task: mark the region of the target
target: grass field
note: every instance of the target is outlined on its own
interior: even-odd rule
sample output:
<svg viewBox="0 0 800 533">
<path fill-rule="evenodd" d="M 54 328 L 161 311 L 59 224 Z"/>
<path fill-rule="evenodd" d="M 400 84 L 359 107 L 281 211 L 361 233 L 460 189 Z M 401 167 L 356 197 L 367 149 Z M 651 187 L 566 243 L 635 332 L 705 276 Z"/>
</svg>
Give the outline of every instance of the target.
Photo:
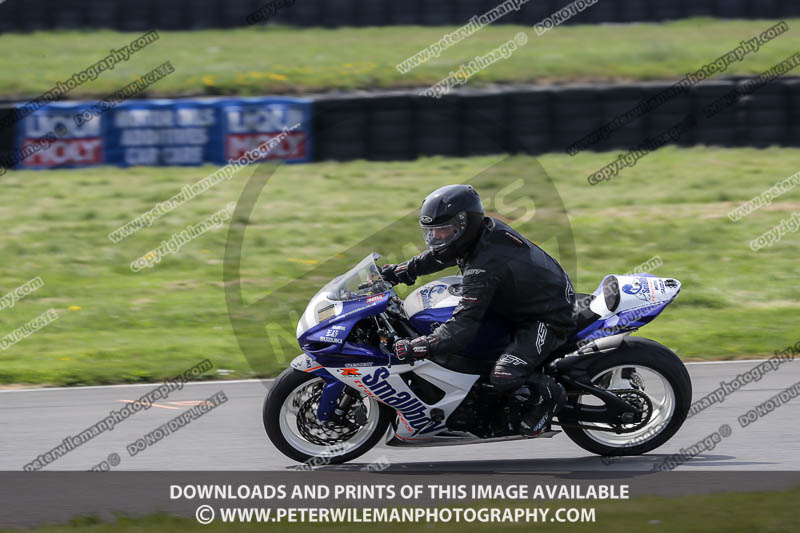
<svg viewBox="0 0 800 533">
<path fill-rule="evenodd" d="M 675 79 L 712 61 L 778 21 L 691 19 L 658 24 L 629 24 L 623 32 L 615 25 L 561 26 L 538 37 L 532 27 L 501 25 L 487 27 L 449 48 L 438 57 L 403 75 L 394 66 L 458 28 L 454 27 L 382 27 L 378 28 L 300 29 L 272 26 L 219 31 L 161 32 L 159 40 L 99 77 L 76 88 L 68 95 L 69 99 L 105 96 L 166 61 L 171 61 L 176 72 L 151 87 L 141 96 L 294 93 L 340 89 L 418 87 L 434 84 L 459 66 L 501 45 L 520 31 L 526 31 L 530 41 L 513 54 L 470 78 L 469 87 L 496 82 L 557 83 L 567 81 L 611 81 Z M 103 58 L 111 48 L 119 48 L 140 34 L 105 31 L 56 31 L 2 35 L 0 50 L 6 66 L 0 73 L 0 95 L 10 99 L 37 96 Z M 764 45 L 760 50 L 729 66 L 724 75 L 756 75 L 796 51 L 800 21 L 789 19 L 789 31 Z"/>
<path fill-rule="evenodd" d="M 215 169 L 211 168 L 104 168 L 75 170 L 11 171 L 1 181 L 4 200 L 0 208 L 0 296 L 38 275 L 45 285 L 10 308 L 0 310 L 0 335 L 5 335 L 52 307 L 61 318 L 0 353 L 0 384 L 89 384 L 146 381 L 172 376 L 208 356 L 224 378 L 276 374 L 297 351 L 296 345 L 281 356 L 264 343 L 265 360 L 254 366 L 243 356 L 228 317 L 221 272 L 227 228 L 206 233 L 151 268 L 134 274 L 129 264 L 177 232 L 237 200 L 252 171 L 243 171 L 115 245 L 107 234 Z M 651 154 L 610 181 L 591 187 L 585 177 L 614 158 L 613 153 L 549 154 L 538 159 L 555 184 L 569 214 L 577 255 L 577 291 L 592 292 L 604 274 L 625 272 L 658 254 L 664 263 L 654 273 L 683 281 L 681 297 L 641 333 L 669 345 L 684 359 L 719 359 L 763 356 L 797 342 L 800 293 L 797 253 L 800 233 L 789 233 L 772 246 L 753 253 L 747 243 L 800 209 L 800 190 L 793 190 L 735 224 L 725 214 L 797 171 L 797 149 L 696 149 L 665 148 Z M 282 166 L 262 191 L 246 230 L 242 259 L 243 286 L 246 303 L 279 290 L 257 326 L 276 325 L 291 339 L 298 314 L 327 276 L 311 276 L 305 284 L 284 286 L 338 254 L 353 265 L 360 258 L 346 252 L 361 239 L 418 208 L 420 199 L 440 185 L 467 180 L 502 157 L 433 158 L 409 162 L 336 162 Z M 484 183 L 479 191 L 486 199 L 518 177 L 530 174 L 535 162 L 530 156 L 506 159 L 505 177 Z M 418 228 L 410 221 L 399 236 L 368 243 L 369 248 L 388 255 L 401 253 L 404 242 L 422 243 Z M 541 244 L 557 255 L 550 242 Z"/>
<path fill-rule="evenodd" d="M 639 531 L 752 533 L 769 532 L 795 532 L 800 526 L 795 503 L 800 494 L 800 488 L 777 492 L 762 492 L 697 495 L 669 498 L 650 496 L 626 501 L 600 502 L 594 506 L 596 522 L 564 523 L 552 522 L 507 524 L 475 523 L 439 523 L 429 526 L 442 533 L 461 532 L 531 531 L 554 532 Z M 91 518 L 76 520 L 69 525 L 41 527 L 31 530 L 40 533 L 136 533 L 150 531 L 181 533 L 193 531 L 223 532 L 244 530 L 249 531 L 276 530 L 262 524 L 223 524 L 216 522 L 209 525 L 200 525 L 193 520 L 156 515 L 145 518 L 122 518 L 110 524 Z M 353 531 L 353 524 L 281 524 L 279 531 L 290 531 L 300 533 L 321 531 L 346 532 Z M 409 523 L 380 524 L 381 530 L 388 533 L 409 531 Z M 554 516 L 556 506 L 552 506 L 549 516 Z"/>
</svg>

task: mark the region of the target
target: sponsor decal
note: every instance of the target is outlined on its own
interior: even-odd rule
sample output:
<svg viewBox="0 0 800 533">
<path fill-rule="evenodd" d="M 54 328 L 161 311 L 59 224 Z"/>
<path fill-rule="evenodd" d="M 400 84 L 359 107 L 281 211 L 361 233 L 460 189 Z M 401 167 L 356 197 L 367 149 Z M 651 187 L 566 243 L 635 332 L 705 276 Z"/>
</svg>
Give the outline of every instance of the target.
<svg viewBox="0 0 800 533">
<path fill-rule="evenodd" d="M 653 278 L 647 278 L 648 289 L 649 297 L 649 301 L 654 303 L 656 298 L 655 291 L 657 288 L 657 284 L 658 283 L 654 282 Z"/>
<path fill-rule="evenodd" d="M 342 344 L 344 339 L 339 338 L 339 334 L 345 329 L 341 327 L 327 329 L 324 336 L 319 337 L 321 342 L 326 342 L 338 344 Z"/>
<path fill-rule="evenodd" d="M 338 370 L 342 376 L 361 376 L 360 372 L 358 368 L 341 368 L 343 369 L 338 369 Z"/>
<path fill-rule="evenodd" d="M 481 274 L 486 272 L 485 269 L 471 268 L 473 269 L 469 269 L 464 272 L 464 276 L 475 275 Z"/>
<path fill-rule="evenodd" d="M 624 292 L 635 296 L 639 299 L 646 302 L 656 302 L 656 291 L 659 290 L 659 281 L 649 277 L 638 279 L 630 284 L 623 285 L 622 290 Z M 662 294 L 665 293 L 665 289 L 661 288 Z"/>
<path fill-rule="evenodd" d="M 636 281 L 636 287 L 638 291 L 629 293 L 637 297 L 639 299 L 645 301 L 650 301 L 650 286 L 646 283 L 642 283 L 642 279 Z"/>
<path fill-rule="evenodd" d="M 647 283 L 642 283 L 642 279 L 637 279 L 631 283 L 623 285 L 622 291 L 644 301 L 650 301 L 651 295 L 650 285 Z"/>
<path fill-rule="evenodd" d="M 420 217 L 420 219 L 421 222 L 426 224 L 432 222 L 433 219 L 429 216 L 424 216 Z"/>
<path fill-rule="evenodd" d="M 299 357 L 292 361 L 291 366 L 299 370 L 307 371 L 318 365 L 315 360 L 304 354 L 302 359 Z"/>
<path fill-rule="evenodd" d="M 438 284 L 427 287 L 424 287 L 420 289 L 419 295 L 423 310 L 433 307 L 434 303 L 433 296 L 444 293 L 447 289 L 447 285 L 443 284 Z"/>
<path fill-rule="evenodd" d="M 444 425 L 431 419 L 428 415 L 427 407 L 417 398 L 408 392 L 403 391 L 398 392 L 387 380 L 391 373 L 385 368 L 379 368 L 373 373 L 353 382 L 368 394 L 393 407 L 398 413 L 400 419 L 409 431 L 414 435 L 427 433 L 441 429 Z"/>
<path fill-rule="evenodd" d="M 631 284 L 627 284 L 623 285 L 622 290 L 628 294 L 635 295 L 641 291 L 642 286 L 639 280 L 634 280 Z"/>
<path fill-rule="evenodd" d="M 381 294 L 382 295 L 377 295 L 370 297 L 366 299 L 366 303 L 370 303 L 377 302 L 383 299 L 383 295 Z"/>
</svg>

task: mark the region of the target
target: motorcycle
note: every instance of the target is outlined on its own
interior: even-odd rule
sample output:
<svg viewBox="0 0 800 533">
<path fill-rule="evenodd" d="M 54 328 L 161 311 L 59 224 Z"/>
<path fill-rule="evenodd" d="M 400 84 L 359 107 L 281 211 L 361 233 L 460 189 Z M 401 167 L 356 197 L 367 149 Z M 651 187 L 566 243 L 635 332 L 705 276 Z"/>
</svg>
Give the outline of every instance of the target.
<svg viewBox="0 0 800 533">
<path fill-rule="evenodd" d="M 451 317 L 460 298 L 461 276 L 447 276 L 419 287 L 402 300 L 383 278 L 375 261 L 377 254 L 370 254 L 345 274 L 329 282 L 312 298 L 297 325 L 297 338 L 303 351 L 274 382 L 263 404 L 263 423 L 270 441 L 286 456 L 301 463 L 324 458 L 324 464 L 341 464 L 362 455 L 386 437 L 385 445 L 397 447 L 455 445 L 523 439 L 518 430 L 526 405 L 510 396 L 498 394 L 487 377 L 502 350 L 510 341 L 510 330 L 501 317 L 486 316 L 473 342 L 463 352 L 413 361 L 397 359 L 392 350 L 395 340 L 427 334 Z M 540 368 L 566 387 L 567 400 L 546 432 L 535 438 L 551 438 L 562 431 L 577 445 L 593 453 L 610 456 L 644 454 L 662 445 L 676 433 L 687 417 L 693 389 L 686 367 L 670 349 L 649 339 L 629 335 L 656 317 L 679 294 L 681 282 L 648 274 L 607 275 L 593 294 L 576 294 L 577 327 L 566 343 L 553 353 Z"/>
</svg>

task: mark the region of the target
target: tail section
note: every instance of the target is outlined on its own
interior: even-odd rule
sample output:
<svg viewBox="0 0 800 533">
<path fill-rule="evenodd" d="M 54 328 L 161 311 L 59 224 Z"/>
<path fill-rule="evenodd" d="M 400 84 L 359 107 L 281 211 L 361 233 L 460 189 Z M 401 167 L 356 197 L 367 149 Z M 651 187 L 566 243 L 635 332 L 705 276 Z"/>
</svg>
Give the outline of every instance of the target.
<svg viewBox="0 0 800 533">
<path fill-rule="evenodd" d="M 570 340 L 581 344 L 604 337 L 638 329 L 651 321 L 668 305 L 676 298 L 681 288 L 681 282 L 672 278 L 662 278 L 649 274 L 633 274 L 631 275 L 609 275 L 605 277 L 598 288 L 591 296 L 588 307 L 595 319 L 587 324 L 583 323 L 583 327 L 572 336 Z M 577 306 L 586 305 L 579 300 Z"/>
</svg>

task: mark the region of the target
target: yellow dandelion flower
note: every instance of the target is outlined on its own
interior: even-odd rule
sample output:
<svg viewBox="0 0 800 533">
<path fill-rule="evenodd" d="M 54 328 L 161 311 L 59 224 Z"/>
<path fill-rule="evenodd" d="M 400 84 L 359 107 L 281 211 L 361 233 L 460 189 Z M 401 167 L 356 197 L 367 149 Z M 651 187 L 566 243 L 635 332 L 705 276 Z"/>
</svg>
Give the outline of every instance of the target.
<svg viewBox="0 0 800 533">
<path fill-rule="evenodd" d="M 68 307 L 69 312 L 70 311 L 76 311 L 81 310 L 81 308 L 80 306 L 72 305 Z"/>
</svg>

